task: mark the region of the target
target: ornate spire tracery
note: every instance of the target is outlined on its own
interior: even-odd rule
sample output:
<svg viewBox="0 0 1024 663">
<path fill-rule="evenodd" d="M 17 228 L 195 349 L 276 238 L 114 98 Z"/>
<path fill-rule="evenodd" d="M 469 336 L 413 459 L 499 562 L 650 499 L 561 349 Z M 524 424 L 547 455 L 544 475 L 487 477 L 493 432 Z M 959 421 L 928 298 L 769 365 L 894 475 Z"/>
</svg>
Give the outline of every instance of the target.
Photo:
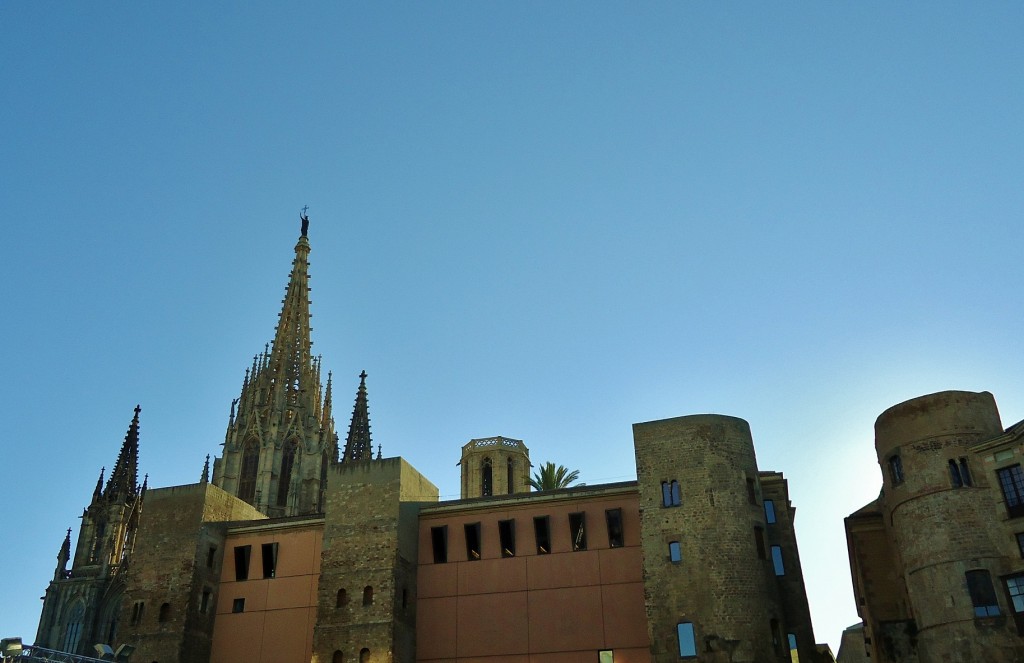
<svg viewBox="0 0 1024 663">
<path fill-rule="evenodd" d="M 142 407 L 136 405 L 133 418 L 130 424 L 116 462 L 103 492 L 103 497 L 111 501 L 119 501 L 127 503 L 138 495 L 139 489 L 137 480 L 139 443 L 139 415 Z"/>
<path fill-rule="evenodd" d="M 317 497 L 314 485 L 318 482 L 324 452 L 330 450 L 335 439 L 331 405 L 330 377 L 325 394 L 321 381 L 321 357 L 312 355 L 311 348 L 308 217 L 302 214 L 302 232 L 294 247 L 295 253 L 272 342 L 253 358 L 243 380 L 241 392 L 232 408 L 224 444 L 224 457 L 214 460 L 212 476 L 214 484 L 249 502 L 269 516 L 294 515 L 316 511 Z M 298 454 L 291 465 L 285 466 L 283 452 L 285 442 L 298 441 Z"/>
</svg>

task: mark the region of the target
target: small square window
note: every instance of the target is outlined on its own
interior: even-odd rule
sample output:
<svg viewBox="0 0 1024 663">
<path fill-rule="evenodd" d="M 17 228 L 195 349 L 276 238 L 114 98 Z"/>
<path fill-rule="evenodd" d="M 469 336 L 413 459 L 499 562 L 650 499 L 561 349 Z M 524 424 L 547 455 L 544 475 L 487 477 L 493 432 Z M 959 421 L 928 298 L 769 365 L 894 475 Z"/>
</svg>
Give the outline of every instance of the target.
<svg viewBox="0 0 1024 663">
<path fill-rule="evenodd" d="M 244 612 L 245 600 L 244 598 L 236 598 L 233 600 L 232 613 L 240 613 Z"/>
<path fill-rule="evenodd" d="M 599 653 L 598 663 L 614 663 L 614 655 L 613 650 L 600 650 Z"/>
</svg>

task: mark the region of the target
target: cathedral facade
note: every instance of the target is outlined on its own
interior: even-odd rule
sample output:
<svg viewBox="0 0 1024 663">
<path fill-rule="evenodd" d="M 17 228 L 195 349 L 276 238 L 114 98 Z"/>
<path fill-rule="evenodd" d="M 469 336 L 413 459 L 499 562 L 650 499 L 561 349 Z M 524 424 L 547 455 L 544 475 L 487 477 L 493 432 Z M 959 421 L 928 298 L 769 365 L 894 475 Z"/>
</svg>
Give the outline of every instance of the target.
<svg viewBox="0 0 1024 663">
<path fill-rule="evenodd" d="M 401 457 L 384 457 L 371 443 L 365 371 L 360 376 L 345 444 L 334 431 L 331 374 L 321 375 L 321 358 L 310 353 L 307 217 L 303 221 L 273 342 L 256 355 L 233 402 L 222 455 L 204 468 L 196 484 L 153 488 L 138 483 L 139 407 L 135 412 L 110 478 L 101 477 L 86 509 L 73 559 L 70 530 L 60 547 L 54 576 L 47 589 L 35 646 L 78 654 L 91 654 L 96 644 L 133 647 L 133 661 L 351 663 L 510 661 L 629 663 L 676 661 L 814 662 L 818 659 L 805 592 L 787 483 L 782 474 L 758 468 L 750 428 L 742 419 L 718 415 L 686 416 L 634 425 L 636 481 L 537 491 L 529 489 L 530 452 L 522 441 L 504 437 L 474 439 L 461 448 L 461 499 L 439 502 L 437 487 Z"/>
</svg>

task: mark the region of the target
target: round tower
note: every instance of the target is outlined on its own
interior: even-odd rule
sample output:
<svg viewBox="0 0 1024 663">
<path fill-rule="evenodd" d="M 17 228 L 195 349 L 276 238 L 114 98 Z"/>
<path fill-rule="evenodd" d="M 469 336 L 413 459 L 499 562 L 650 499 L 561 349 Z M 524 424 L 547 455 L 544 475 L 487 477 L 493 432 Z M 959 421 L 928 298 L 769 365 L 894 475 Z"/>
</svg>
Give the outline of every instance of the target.
<svg viewBox="0 0 1024 663">
<path fill-rule="evenodd" d="M 784 614 L 779 605 L 772 551 L 766 544 L 764 511 L 761 505 L 758 469 L 748 422 L 722 415 L 695 415 L 633 425 L 641 512 L 641 538 L 652 661 L 678 661 L 681 654 L 715 652 L 731 661 L 782 661 L 786 653 L 782 640 Z M 784 572 L 786 562 L 779 553 L 780 571 Z M 792 559 L 790 572 L 800 572 Z"/>
<path fill-rule="evenodd" d="M 945 391 L 912 399 L 889 408 L 875 422 L 875 445 L 883 476 L 883 496 L 880 502 L 903 573 L 918 632 L 918 649 L 921 660 L 971 661 L 1000 660 L 997 652 L 1015 643 L 997 600 L 1000 567 L 999 555 L 990 535 L 994 514 L 991 482 L 970 447 L 1003 431 L 994 397 L 988 392 Z"/>
<path fill-rule="evenodd" d="M 523 441 L 497 436 L 489 438 L 473 439 L 463 446 L 460 463 L 461 469 L 461 499 L 527 492 L 531 489 L 528 482 L 531 465 L 528 450 Z"/>
</svg>

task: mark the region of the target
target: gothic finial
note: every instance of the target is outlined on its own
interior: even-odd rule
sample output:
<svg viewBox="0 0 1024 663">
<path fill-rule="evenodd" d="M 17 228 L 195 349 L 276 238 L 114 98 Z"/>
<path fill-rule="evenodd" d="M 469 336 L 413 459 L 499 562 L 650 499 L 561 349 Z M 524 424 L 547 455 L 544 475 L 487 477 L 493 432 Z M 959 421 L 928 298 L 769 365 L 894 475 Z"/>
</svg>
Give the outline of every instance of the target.
<svg viewBox="0 0 1024 663">
<path fill-rule="evenodd" d="M 70 538 L 71 532 L 71 528 L 68 528 L 66 536 L 61 545 L 57 558 L 57 564 L 54 575 L 55 580 L 66 576 L 66 569 L 67 563 L 70 558 L 70 549 L 71 543 Z"/>
<path fill-rule="evenodd" d="M 144 479 L 143 483 L 141 487 L 140 494 L 142 496 L 144 496 L 147 490 L 148 486 L 148 473 L 144 475 Z"/>
<path fill-rule="evenodd" d="M 307 237 L 309 223 L 309 219 L 307 213 L 309 207 L 307 205 L 302 208 L 302 213 L 300 214 L 301 226 L 301 237 Z"/>
<path fill-rule="evenodd" d="M 382 447 L 379 443 L 378 446 L 378 451 L 376 459 L 381 461 L 382 457 Z"/>
<path fill-rule="evenodd" d="M 93 498 L 93 502 L 101 497 L 104 478 L 105 467 L 101 467 L 101 469 L 97 483 L 94 491 Z"/>
<path fill-rule="evenodd" d="M 204 484 L 209 482 L 209 464 L 210 456 L 211 455 L 207 454 L 202 472 L 201 479 L 200 483 L 204 483 Z"/>
</svg>

